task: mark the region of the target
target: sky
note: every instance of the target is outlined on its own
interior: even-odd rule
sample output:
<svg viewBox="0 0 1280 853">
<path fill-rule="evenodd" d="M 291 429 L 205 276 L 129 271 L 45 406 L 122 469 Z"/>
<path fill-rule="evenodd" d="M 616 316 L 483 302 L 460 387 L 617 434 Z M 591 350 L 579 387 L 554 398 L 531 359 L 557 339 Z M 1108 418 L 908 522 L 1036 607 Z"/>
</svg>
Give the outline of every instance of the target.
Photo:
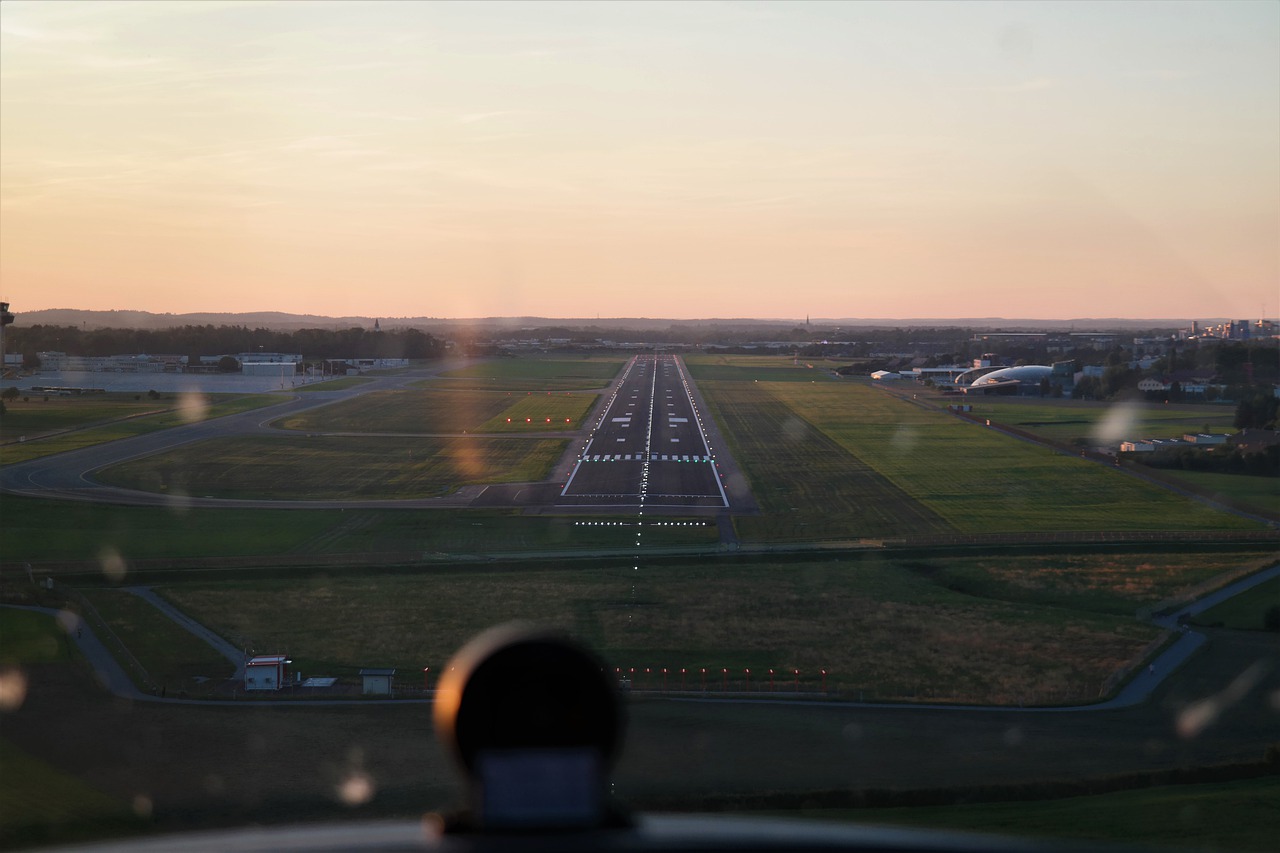
<svg viewBox="0 0 1280 853">
<path fill-rule="evenodd" d="M 272 310 L 335 316 L 758 317 L 1259 318 L 1280 308 L 1280 2 L 856 3 L 829 2 L 457 3 L 433 2 L 61 2 L 0 2 L 0 296 L 16 313 L 44 308 L 125 309 L 167 312 Z"/>
</svg>

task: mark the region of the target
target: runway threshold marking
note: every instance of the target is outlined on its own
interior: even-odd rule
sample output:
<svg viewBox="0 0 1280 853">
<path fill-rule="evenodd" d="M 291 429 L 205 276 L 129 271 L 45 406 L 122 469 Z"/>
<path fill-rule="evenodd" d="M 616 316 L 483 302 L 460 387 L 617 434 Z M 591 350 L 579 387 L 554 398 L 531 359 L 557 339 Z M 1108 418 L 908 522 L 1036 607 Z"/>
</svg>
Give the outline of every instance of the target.
<svg viewBox="0 0 1280 853">
<path fill-rule="evenodd" d="M 577 474 L 586 458 L 587 453 L 594 440 L 594 432 L 604 421 L 617 397 L 617 390 L 611 396 L 608 404 L 591 436 L 584 447 L 582 453 L 579 457 L 559 496 L 563 498 L 568 492 Z M 622 382 L 626 382 L 626 376 L 635 365 L 637 359 L 633 358 L 628 366 Z M 600 459 L 597 454 L 595 460 Z"/>
</svg>

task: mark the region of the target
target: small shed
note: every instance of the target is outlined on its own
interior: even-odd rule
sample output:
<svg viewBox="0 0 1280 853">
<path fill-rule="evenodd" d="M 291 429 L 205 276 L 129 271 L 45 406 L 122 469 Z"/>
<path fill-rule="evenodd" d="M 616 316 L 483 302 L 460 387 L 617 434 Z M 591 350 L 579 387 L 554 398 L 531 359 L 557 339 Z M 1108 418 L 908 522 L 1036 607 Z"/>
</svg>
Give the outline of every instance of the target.
<svg viewBox="0 0 1280 853">
<path fill-rule="evenodd" d="M 283 655 L 261 655 L 250 658 L 245 665 L 244 685 L 246 690 L 278 690 L 284 685 L 286 676 L 286 666 L 292 662 Z"/>
<path fill-rule="evenodd" d="M 366 668 L 360 670 L 359 674 L 362 678 L 364 695 L 391 695 L 392 691 L 393 679 L 395 672 L 394 668 Z"/>
</svg>

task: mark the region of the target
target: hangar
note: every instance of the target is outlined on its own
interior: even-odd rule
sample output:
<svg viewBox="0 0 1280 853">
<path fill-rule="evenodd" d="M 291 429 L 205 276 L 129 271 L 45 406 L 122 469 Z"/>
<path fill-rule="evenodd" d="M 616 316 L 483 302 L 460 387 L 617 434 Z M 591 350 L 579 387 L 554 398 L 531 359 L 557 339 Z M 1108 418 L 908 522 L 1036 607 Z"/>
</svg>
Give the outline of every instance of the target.
<svg viewBox="0 0 1280 853">
<path fill-rule="evenodd" d="M 1048 379 L 1053 375 L 1053 367 L 1041 365 L 1022 365 L 999 369 L 978 377 L 968 386 L 967 393 L 1003 393 L 1008 394 L 1027 393 L 1038 391 L 1043 380 Z"/>
</svg>

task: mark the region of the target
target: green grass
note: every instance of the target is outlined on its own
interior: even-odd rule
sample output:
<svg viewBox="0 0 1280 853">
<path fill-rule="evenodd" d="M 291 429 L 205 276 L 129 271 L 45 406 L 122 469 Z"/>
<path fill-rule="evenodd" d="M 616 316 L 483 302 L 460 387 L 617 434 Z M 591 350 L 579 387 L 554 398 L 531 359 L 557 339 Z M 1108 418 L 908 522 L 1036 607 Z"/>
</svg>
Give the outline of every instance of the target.
<svg viewBox="0 0 1280 853">
<path fill-rule="evenodd" d="M 0 847 L 24 846 L 37 843 L 62 842 L 140 830 L 144 824 L 136 820 L 126 806 L 94 789 L 77 779 L 27 754 L 10 741 L 0 738 Z M 64 663 L 73 659 L 70 643 L 65 633 L 50 614 L 0 607 L 0 673 L 6 680 L 39 678 L 39 672 L 27 675 L 27 667 Z M 0 712 L 8 713 L 17 709 L 11 708 Z"/>
<path fill-rule="evenodd" d="M 1141 402 L 1115 404 L 1087 401 L 983 397 L 966 397 L 964 402 L 973 404 L 973 415 L 1023 429 L 1066 444 L 1117 445 L 1122 441 L 1149 438 L 1181 437 L 1185 433 L 1211 432 L 1216 433 L 1234 433 L 1234 409 L 1228 406 L 1198 405 L 1171 405 Z M 940 402 L 954 402 L 955 398 L 940 398 Z"/>
<path fill-rule="evenodd" d="M 104 483 L 136 489 L 229 498 L 308 499 L 337 498 L 371 498 L 384 499 L 430 497 L 449 494 L 466 484 L 538 481 L 544 479 L 565 448 L 565 440 L 486 439 L 477 437 L 435 439 L 427 438 L 316 436 L 306 437 L 254 437 L 209 440 L 108 468 L 94 475 Z"/>
<path fill-rule="evenodd" d="M 789 361 L 785 364 L 776 366 L 704 363 L 692 362 L 688 364 L 690 376 L 696 381 L 712 380 L 746 382 L 764 381 L 775 382 L 830 382 L 835 380 L 826 370 L 808 366 L 814 362 L 801 361 L 799 365 L 792 365 Z"/>
<path fill-rule="evenodd" d="M 70 430 L 38 439 L 6 445 L 0 450 L 0 462 L 12 464 L 48 455 L 91 446 L 102 443 L 273 405 L 282 401 L 280 397 L 262 394 L 237 396 L 209 395 L 180 395 L 176 403 L 170 401 L 162 411 L 155 408 L 165 402 L 142 400 L 149 402 L 153 413 L 93 426 L 97 421 L 89 409 L 79 411 L 80 421 L 70 420 L 76 412 L 64 415 L 64 429 Z M 7 414 L 3 420 L 9 422 Z"/>
<path fill-rule="evenodd" d="M 528 516 L 517 510 L 445 510 L 413 511 L 347 510 L 340 525 L 316 543 L 318 549 L 342 553 L 419 552 L 434 558 L 463 557 L 518 552 L 543 554 L 550 551 L 632 548 L 634 544 L 634 515 L 619 517 L 591 516 L 587 518 L 560 517 L 547 515 Z M 705 524 L 705 519 L 687 526 L 663 526 L 657 522 L 691 520 L 651 516 L 644 529 L 646 546 L 713 545 L 719 540 L 715 523 Z"/>
<path fill-rule="evenodd" d="M 1224 553 L 1219 550 L 1193 551 L 1168 548 L 1142 553 L 1020 555 L 1016 557 L 937 557 L 898 561 L 903 567 L 953 591 L 978 597 L 1118 615 L 1131 615 L 1141 607 L 1181 596 L 1210 579 L 1238 571 L 1249 565 L 1264 565 L 1275 558 L 1275 551 L 1245 551 Z"/>
<path fill-rule="evenodd" d="M 1237 782 L 1170 786 L 1046 801 L 874 809 L 810 809 L 771 813 L 780 816 L 846 821 L 859 824 L 903 826 L 1019 836 L 1084 840 L 1204 850 L 1272 851 L 1280 834 L 1280 777 L 1267 777 Z"/>
<path fill-rule="evenodd" d="M 280 554 L 298 547 L 333 529 L 343 518 L 340 510 L 284 510 L 204 509 L 193 512 L 177 504 L 171 509 L 35 499 L 3 495 L 0 499 L 5 535 L 0 538 L 0 561 L 19 563 L 23 561 L 102 559 L 115 553 L 127 560 L 173 557 L 210 557 Z"/>
<path fill-rule="evenodd" d="M 468 557 L 510 551 L 534 552 L 630 547 L 634 541 L 633 527 L 576 524 L 580 519 L 547 515 L 525 516 L 517 510 L 261 510 L 215 509 L 186 510 L 38 500 L 4 495 L 0 499 L 6 535 L 0 538 L 0 561 L 95 560 L 117 553 L 127 561 L 181 556 L 210 558 L 298 553 L 421 553 L 432 556 L 457 555 Z M 717 543 L 718 529 L 712 524 L 705 526 L 647 526 L 646 542 L 653 546 Z M 591 516 L 591 521 L 634 523 L 634 516 L 616 517 Z M 683 519 L 652 517 L 652 522 Z"/>
<path fill-rule="evenodd" d="M 1258 529 L 1258 523 L 1212 510 L 1188 499 L 1105 468 L 903 400 L 862 383 L 707 383 L 702 388 L 755 490 L 764 494 L 763 505 L 776 513 L 788 493 L 795 496 L 792 513 L 813 518 L 834 510 L 841 513 L 849 537 L 899 535 L 904 524 L 879 524 L 869 513 L 876 509 L 832 502 L 843 491 L 864 488 L 866 470 L 872 471 L 904 497 L 891 504 L 897 511 L 915 501 L 917 516 L 933 516 L 955 531 L 966 533 Z M 743 520 L 741 528 L 747 536 L 767 539 L 796 537 L 796 531 L 778 530 L 774 519 Z M 768 453 L 796 456 L 796 462 L 779 466 L 768 459 Z M 769 411 L 768 417 L 756 417 L 757 410 Z M 769 498 L 770 488 L 781 497 Z M 937 529 L 937 522 L 921 530 Z"/>
<path fill-rule="evenodd" d="M 104 588 L 86 588 L 82 592 L 115 634 L 142 666 L 155 684 L 164 687 L 172 694 L 208 692 L 232 675 L 236 667 L 206 643 L 176 624 L 151 604 L 124 590 Z"/>
<path fill-rule="evenodd" d="M 368 433 L 461 433 L 465 430 L 473 430 L 511 405 L 513 398 L 503 393 L 461 391 L 443 392 L 394 390 L 370 392 L 359 397 L 286 417 L 272 424 L 285 429 L 307 431 L 346 431 Z"/>
<path fill-rule="evenodd" d="M 599 395 L 565 392 L 558 394 L 531 394 L 513 398 L 514 403 L 479 427 L 478 431 L 488 433 L 524 433 L 537 430 L 574 430 L 579 429 Z"/>
<path fill-rule="evenodd" d="M 455 390 L 451 391 L 374 391 L 355 399 L 286 417 L 276 422 L 276 426 L 292 430 L 374 433 L 459 434 L 466 432 L 521 432 L 577 429 L 597 398 L 595 394 L 561 392 L 557 394 Z"/>
<path fill-rule="evenodd" d="M 175 400 L 153 400 L 144 395 L 114 393 L 110 394 L 74 397 L 50 397 L 45 401 L 41 395 L 33 395 L 25 403 L 22 398 L 6 402 L 6 413 L 0 420 L 0 440 L 9 441 L 25 435 L 30 438 L 47 431 L 80 427 L 87 424 L 166 411 L 176 406 Z"/>
<path fill-rule="evenodd" d="M 607 356 L 594 357 L 527 357 L 488 360 L 483 363 L 441 373 L 438 378 L 424 381 L 419 387 L 444 387 L 506 391 L 560 391 L 602 388 L 608 386 L 626 361 L 622 358 Z"/>
<path fill-rule="evenodd" d="M 5 739 L 0 739 L 0 840 L 0 847 L 24 847 L 37 844 L 84 842 L 97 841 L 111 836 L 142 832 L 148 823 L 136 816 L 128 805 L 104 794 L 69 774 L 29 755 Z"/>
<path fill-rule="evenodd" d="M 0 608 L 0 665 L 7 666 L 64 662 L 71 656 L 70 645 L 67 637 L 49 614 L 8 608 Z"/>
<path fill-rule="evenodd" d="M 1184 481 L 1190 486 L 1244 504 L 1256 507 L 1261 511 L 1273 514 L 1280 514 L 1280 478 L 1259 476 L 1190 471 L 1175 469 L 1160 469 L 1160 474 Z"/>
<path fill-rule="evenodd" d="M 735 690 L 745 687 L 745 668 L 754 672 L 753 690 L 766 688 L 768 668 L 776 669 L 779 689 L 790 690 L 796 668 L 804 690 L 816 690 L 825 667 L 830 688 L 867 698 L 994 703 L 1094 701 L 1110 673 L 1139 657 L 1158 632 L 1122 614 L 1075 610 L 1031 600 L 1011 601 L 952 589 L 936 578 L 893 561 L 819 562 L 742 565 L 692 564 L 633 567 L 630 560 L 606 560 L 598 567 L 504 571 L 477 566 L 380 575 L 165 585 L 160 591 L 191 615 L 231 639 L 252 638 L 259 648 L 287 648 L 306 673 L 342 675 L 371 664 L 420 671 L 423 666 L 439 667 L 468 638 L 494 623 L 520 618 L 558 626 L 581 636 L 616 666 L 655 670 L 635 685 L 657 687 L 660 668 L 712 671 L 711 688 L 718 688 L 724 667 Z"/>
<path fill-rule="evenodd" d="M 715 413 L 736 461 L 748 471 L 754 497 L 764 511 L 764 516 L 739 518 L 738 527 L 745 536 L 773 541 L 890 536 L 947 531 L 951 528 L 941 517 L 903 491 L 847 449 L 830 439 L 768 390 L 770 385 L 710 381 L 699 384 L 704 397 Z"/>
<path fill-rule="evenodd" d="M 1196 623 L 1202 625 L 1215 625 L 1220 623 L 1227 628 L 1242 630 L 1264 630 L 1264 616 L 1269 608 L 1280 606 L 1280 578 L 1273 578 L 1212 608 L 1205 611 L 1195 618 Z"/>
</svg>

